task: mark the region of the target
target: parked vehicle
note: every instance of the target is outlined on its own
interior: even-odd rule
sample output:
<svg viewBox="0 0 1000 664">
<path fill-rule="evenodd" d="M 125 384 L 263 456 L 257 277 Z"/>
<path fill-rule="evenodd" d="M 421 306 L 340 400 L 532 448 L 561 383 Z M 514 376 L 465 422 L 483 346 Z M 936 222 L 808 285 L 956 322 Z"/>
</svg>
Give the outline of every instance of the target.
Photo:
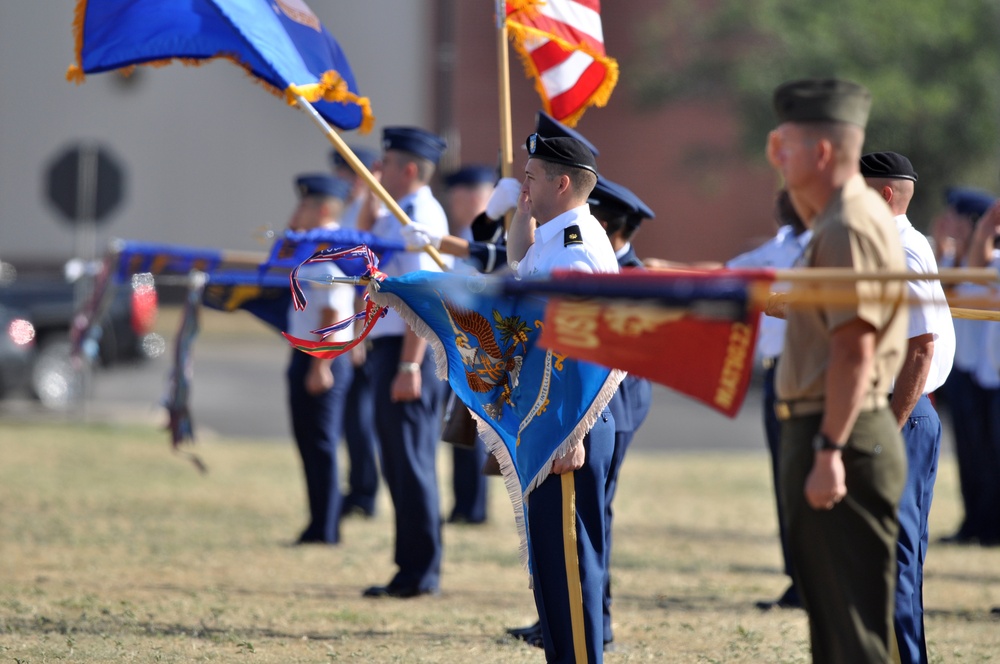
<svg viewBox="0 0 1000 664">
<path fill-rule="evenodd" d="M 32 366 L 35 343 L 35 330 L 33 325 L 24 314 L 4 306 L 0 304 L 0 398 L 21 388 L 25 385 Z"/>
<path fill-rule="evenodd" d="M 67 279 L 65 275 L 48 272 L 19 272 L 7 264 L 0 264 L 0 294 L 0 304 L 25 313 L 34 330 L 34 349 L 26 379 L 32 394 L 49 407 L 65 407 L 80 400 L 83 389 L 80 358 L 71 358 L 71 327 L 82 303 L 78 282 Z M 136 275 L 129 283 L 116 286 L 99 321 L 98 334 L 88 343 L 97 345 L 89 355 L 103 368 L 124 362 L 138 361 L 151 357 L 160 346 L 152 330 L 158 308 L 156 292 L 151 279 Z"/>
</svg>

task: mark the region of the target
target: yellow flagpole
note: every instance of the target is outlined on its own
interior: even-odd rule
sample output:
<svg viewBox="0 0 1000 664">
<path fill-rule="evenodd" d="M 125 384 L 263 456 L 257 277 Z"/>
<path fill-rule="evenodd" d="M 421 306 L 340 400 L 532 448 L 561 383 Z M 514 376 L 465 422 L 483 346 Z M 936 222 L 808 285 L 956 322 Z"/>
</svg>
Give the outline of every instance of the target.
<svg viewBox="0 0 1000 664">
<path fill-rule="evenodd" d="M 500 136 L 501 157 L 500 162 L 500 173 L 503 178 L 511 177 L 513 172 L 512 122 L 511 115 L 509 61 L 508 38 L 508 31 L 506 19 L 506 0 L 496 0 L 495 4 L 497 29 L 498 82 L 499 100 Z M 509 228 L 511 215 L 507 214 L 505 220 L 505 228 Z"/>
<path fill-rule="evenodd" d="M 386 206 L 389 211 L 405 226 L 413 222 L 361 161 L 357 157 L 336 131 L 332 128 L 313 106 L 310 102 L 300 95 L 294 95 L 300 108 L 307 113 L 325 134 L 338 152 L 357 174 L 361 176 L 368 186 Z M 423 248 L 444 271 L 449 271 L 440 254 L 434 246 L 428 245 Z"/>
<path fill-rule="evenodd" d="M 937 280 L 943 283 L 960 283 L 964 282 L 981 283 L 991 283 L 1000 281 L 1000 272 L 992 268 L 955 268 L 943 269 L 935 273 L 917 273 L 910 271 L 858 272 L 850 268 L 800 268 L 775 270 L 775 281 L 797 283 L 820 282 L 832 282 L 875 281 L 879 282 L 921 280 Z"/>
</svg>

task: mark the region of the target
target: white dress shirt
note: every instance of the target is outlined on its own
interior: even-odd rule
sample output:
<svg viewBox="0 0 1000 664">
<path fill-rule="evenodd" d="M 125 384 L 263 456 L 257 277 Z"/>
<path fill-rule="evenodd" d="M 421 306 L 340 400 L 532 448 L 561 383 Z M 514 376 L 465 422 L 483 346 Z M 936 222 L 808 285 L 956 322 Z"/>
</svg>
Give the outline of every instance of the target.
<svg viewBox="0 0 1000 664">
<path fill-rule="evenodd" d="M 812 237 L 812 230 L 806 230 L 796 236 L 791 225 L 784 225 L 777 231 L 776 236 L 755 249 L 735 257 L 727 263 L 725 267 L 738 269 L 755 268 L 765 268 L 784 269 L 792 267 L 802 254 L 804 249 Z M 757 359 L 774 358 L 781 354 L 784 342 L 786 323 L 784 319 L 761 314 L 756 353 Z M 776 283 L 772 285 L 772 291 L 781 292 L 787 289 L 787 284 Z"/>
<path fill-rule="evenodd" d="M 555 270 L 568 269 L 591 273 L 616 273 L 620 270 L 616 257 L 605 230 L 591 214 L 587 204 L 563 213 L 535 229 L 534 242 L 528 249 L 522 260 L 511 266 L 518 278 L 539 277 L 547 275 Z M 572 225 L 579 226 L 581 242 L 567 245 L 565 241 L 565 230 Z"/>
<path fill-rule="evenodd" d="M 432 193 L 430 187 L 425 185 L 415 192 L 400 199 L 398 203 L 411 219 L 427 227 L 431 234 L 443 236 L 448 234 L 448 224 L 445 212 Z M 380 264 L 379 269 L 389 276 L 399 276 L 418 270 L 440 272 L 440 268 L 427 252 L 417 252 L 399 251 L 394 253 L 390 260 Z M 369 336 L 373 338 L 404 335 L 409 327 L 394 309 L 390 308 L 384 319 L 374 326 Z M 404 242 L 402 234 L 402 224 L 389 212 L 378 217 L 373 226 L 372 233 L 384 239 Z M 442 257 L 449 269 L 453 264 L 453 257 L 446 255 Z"/>
<path fill-rule="evenodd" d="M 950 373 L 955 356 L 956 344 L 955 328 L 941 283 L 937 280 L 907 281 L 907 294 L 912 299 L 909 309 L 908 338 L 933 333 L 934 347 L 930 371 L 923 390 L 926 395 L 942 386 Z M 921 273 L 938 273 L 938 268 L 933 251 L 926 237 L 913 227 L 904 213 L 895 217 L 905 258 L 906 266 L 909 271 Z"/>
</svg>

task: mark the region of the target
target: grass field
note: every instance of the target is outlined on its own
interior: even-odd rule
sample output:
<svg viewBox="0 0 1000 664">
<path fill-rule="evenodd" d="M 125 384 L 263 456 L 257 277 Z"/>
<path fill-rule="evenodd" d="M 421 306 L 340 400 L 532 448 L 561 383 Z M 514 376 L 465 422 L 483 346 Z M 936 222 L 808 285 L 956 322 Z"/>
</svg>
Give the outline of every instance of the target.
<svg viewBox="0 0 1000 664">
<path fill-rule="evenodd" d="M 222 439 L 197 446 L 211 472 L 200 476 L 185 459 L 170 454 L 165 432 L 138 426 L 11 424 L 0 421 L 0 662 L 478 662 L 543 662 L 542 653 L 504 636 L 504 627 L 528 624 L 535 616 L 526 576 L 520 566 L 510 504 L 498 479 L 491 486 L 491 520 L 486 526 L 448 526 L 441 596 L 402 601 L 361 599 L 365 586 L 387 581 L 392 573 L 390 509 L 383 491 L 380 515 L 370 521 L 347 521 L 339 547 L 287 547 L 304 523 L 304 490 L 296 455 L 291 445 Z M 783 589 L 767 461 L 765 455 L 646 455 L 627 459 L 618 496 L 614 563 L 615 629 L 620 651 L 606 656 L 608 662 L 809 662 L 805 616 L 799 611 L 757 612 L 753 600 L 776 597 Z M 929 640 L 932 662 L 1000 662 L 1000 617 L 989 610 L 1000 605 L 1000 549 L 932 545 L 925 573 Z M 932 538 L 948 533 L 961 517 L 954 465 L 944 459 L 932 519 Z M 446 486 L 447 457 L 442 453 L 442 486 Z M 443 509 L 451 508 L 450 492 L 443 491 Z"/>
</svg>

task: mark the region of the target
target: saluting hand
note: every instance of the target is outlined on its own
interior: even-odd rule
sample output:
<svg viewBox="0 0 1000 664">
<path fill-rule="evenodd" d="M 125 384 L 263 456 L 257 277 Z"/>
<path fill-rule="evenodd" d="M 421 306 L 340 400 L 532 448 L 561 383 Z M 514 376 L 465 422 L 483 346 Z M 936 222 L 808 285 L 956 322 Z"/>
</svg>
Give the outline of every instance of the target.
<svg viewBox="0 0 1000 664">
<path fill-rule="evenodd" d="M 813 467 L 806 479 L 804 493 L 809 505 L 817 510 L 830 510 L 847 495 L 846 474 L 841 451 L 822 450 L 815 453 Z"/>
</svg>

